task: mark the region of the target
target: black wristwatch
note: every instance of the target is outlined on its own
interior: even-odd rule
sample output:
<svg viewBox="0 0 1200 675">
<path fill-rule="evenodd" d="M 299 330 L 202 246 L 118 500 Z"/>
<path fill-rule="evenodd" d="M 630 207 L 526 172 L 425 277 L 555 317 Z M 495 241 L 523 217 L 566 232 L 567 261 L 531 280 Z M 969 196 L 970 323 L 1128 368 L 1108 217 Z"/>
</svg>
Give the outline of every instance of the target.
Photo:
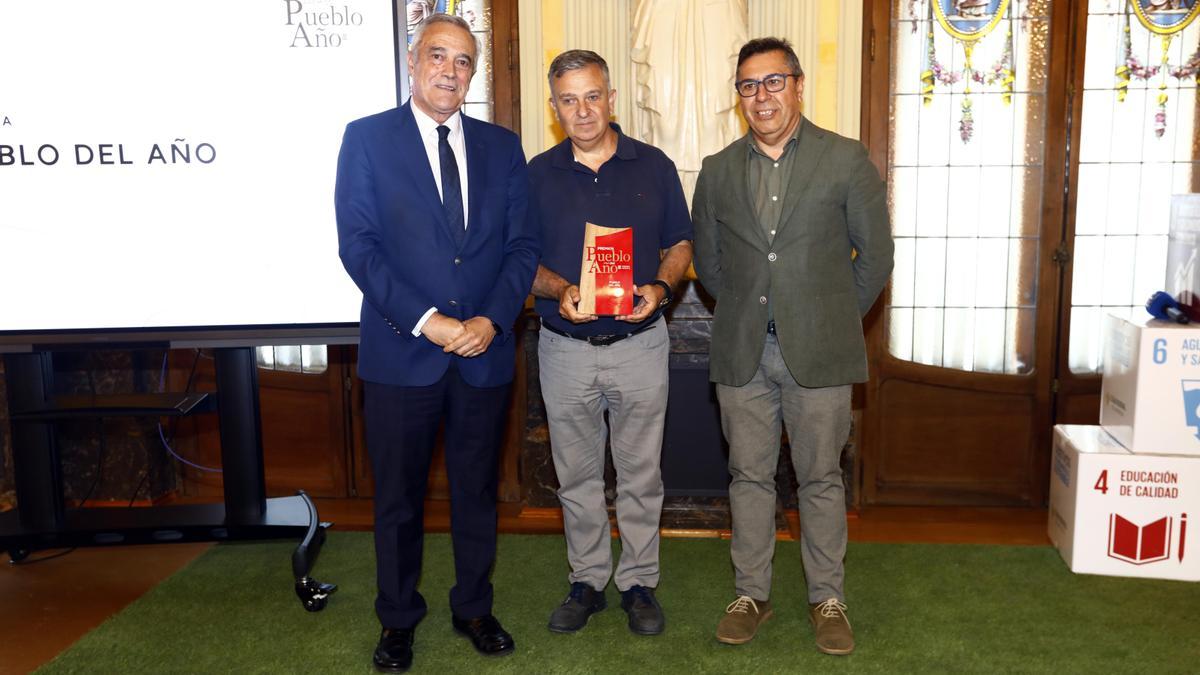
<svg viewBox="0 0 1200 675">
<path fill-rule="evenodd" d="M 659 307 L 666 307 L 673 299 L 673 290 L 670 284 L 660 279 L 654 279 L 651 283 L 662 288 L 665 294 L 658 304 Z"/>
</svg>

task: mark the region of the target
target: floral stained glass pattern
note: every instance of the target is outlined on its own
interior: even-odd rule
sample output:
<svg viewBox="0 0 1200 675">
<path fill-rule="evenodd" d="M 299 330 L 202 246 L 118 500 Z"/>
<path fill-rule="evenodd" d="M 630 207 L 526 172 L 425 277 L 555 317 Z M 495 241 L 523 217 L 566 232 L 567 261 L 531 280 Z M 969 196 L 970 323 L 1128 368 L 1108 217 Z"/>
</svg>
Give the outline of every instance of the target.
<svg viewBox="0 0 1200 675">
<path fill-rule="evenodd" d="M 1068 357 L 1069 368 L 1076 373 L 1098 372 L 1101 366 L 1104 316 L 1110 313 L 1139 318 L 1146 315 L 1142 307 L 1151 293 L 1164 287 L 1171 194 L 1197 192 L 1195 165 L 1197 156 L 1195 60 L 1200 34 L 1200 21 L 1193 20 L 1200 9 L 1196 0 L 1089 0 L 1088 7 L 1076 205 L 1072 263 L 1072 284 Z"/>
<path fill-rule="evenodd" d="M 890 205 L 896 242 L 896 263 L 886 315 L 888 351 L 893 357 L 922 364 L 979 372 L 1022 374 L 1033 369 L 1033 354 L 1045 130 L 1045 88 L 1048 66 L 1049 2 L 1045 0 L 899 0 L 893 5 L 888 176 Z"/>
</svg>

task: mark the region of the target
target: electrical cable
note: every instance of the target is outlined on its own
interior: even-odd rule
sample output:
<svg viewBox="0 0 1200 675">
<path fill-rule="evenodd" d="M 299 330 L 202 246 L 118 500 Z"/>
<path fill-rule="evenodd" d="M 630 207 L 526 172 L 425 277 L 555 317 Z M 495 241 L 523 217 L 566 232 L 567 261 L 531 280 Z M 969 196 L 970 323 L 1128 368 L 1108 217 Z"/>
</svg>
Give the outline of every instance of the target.
<svg viewBox="0 0 1200 675">
<path fill-rule="evenodd" d="M 77 547 L 71 547 L 52 554 L 34 558 L 27 558 L 17 561 L 10 558 L 9 565 L 20 566 L 29 565 L 54 559 L 65 556 L 77 550 Z"/>
<path fill-rule="evenodd" d="M 132 494 L 126 508 L 132 508 L 135 502 L 137 497 L 150 474 L 151 470 L 149 466 L 146 471 L 142 475 Z"/>
<path fill-rule="evenodd" d="M 102 480 L 104 467 L 104 460 L 107 448 L 104 433 L 104 418 L 97 419 L 99 446 L 98 461 L 96 475 L 77 508 L 83 508 Z M 171 446 L 177 430 L 177 419 L 171 430 L 171 441 L 167 440 L 161 421 L 156 424 L 160 440 L 167 453 L 176 460 L 186 465 L 202 471 L 217 473 L 224 473 L 221 468 L 208 467 L 192 462 L 181 456 Z M 71 547 L 53 554 L 35 558 L 27 558 L 17 561 L 10 558 L 9 563 L 13 565 L 27 565 L 62 557 L 75 551 L 77 547 Z M 184 393 L 190 392 L 202 352 L 197 348 L 185 387 Z M 127 506 L 131 508 L 149 475 L 149 467 L 136 486 Z M 164 352 L 159 381 L 159 393 L 164 392 L 168 353 Z M 90 393 L 94 397 L 98 395 L 92 371 L 90 367 L 86 371 Z"/>
<path fill-rule="evenodd" d="M 142 474 L 127 504 L 126 508 L 133 508 L 137 496 L 155 468 L 154 464 L 159 455 L 150 453 L 150 448 L 146 447 L 146 470 Z M 161 392 L 165 390 L 165 379 L 167 358 L 168 352 L 164 349 L 163 366 L 160 372 L 160 377 L 158 385 L 158 391 Z"/>
<path fill-rule="evenodd" d="M 161 444 L 169 456 L 185 464 L 201 470 L 212 472 L 221 473 L 222 469 L 203 466 L 192 462 L 180 456 L 172 447 L 178 428 L 179 417 L 172 420 L 169 438 L 167 438 L 161 421 L 156 423 Z M 197 369 L 199 359 L 202 355 L 201 350 L 195 349 L 193 360 L 185 386 L 184 393 L 190 392 Z M 148 479 L 154 467 L 150 465 L 143 474 L 129 500 L 126 508 L 132 508 L 137 496 Z M 166 391 L 166 377 L 169 352 L 164 351 L 157 390 L 161 393 Z"/>
<path fill-rule="evenodd" d="M 160 441 L 169 455 L 179 462 L 199 470 L 212 473 L 223 473 L 222 468 L 209 467 L 192 462 L 181 456 L 172 448 L 171 444 L 174 440 L 178 422 L 172 425 L 171 439 L 169 442 L 165 436 L 161 420 L 157 425 Z M 197 348 L 184 390 L 185 394 L 190 392 L 200 356 L 202 352 Z M 165 389 L 165 379 L 167 363 L 167 355 L 165 352 L 160 373 L 159 390 L 161 394 Z"/>
</svg>

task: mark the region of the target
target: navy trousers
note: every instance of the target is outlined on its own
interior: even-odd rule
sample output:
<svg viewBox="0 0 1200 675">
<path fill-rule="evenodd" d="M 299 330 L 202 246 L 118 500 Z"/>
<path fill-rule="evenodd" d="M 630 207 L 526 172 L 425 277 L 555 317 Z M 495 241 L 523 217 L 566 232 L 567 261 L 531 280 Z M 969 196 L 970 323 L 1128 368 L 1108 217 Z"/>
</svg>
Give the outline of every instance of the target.
<svg viewBox="0 0 1200 675">
<path fill-rule="evenodd" d="M 424 616 L 428 606 L 417 589 L 423 551 L 423 509 L 429 468 L 439 427 L 444 423 L 444 454 L 451 496 L 451 524 L 456 582 L 450 593 L 450 606 L 455 616 L 467 619 L 491 613 L 493 592 L 489 577 L 495 556 L 497 515 L 496 504 L 498 459 L 511 385 L 483 389 L 466 384 L 453 364 L 439 382 L 426 387 L 403 387 L 364 381 L 366 441 L 374 475 L 375 542 L 378 590 L 375 607 L 382 626 L 390 628 L 413 628 Z"/>
</svg>

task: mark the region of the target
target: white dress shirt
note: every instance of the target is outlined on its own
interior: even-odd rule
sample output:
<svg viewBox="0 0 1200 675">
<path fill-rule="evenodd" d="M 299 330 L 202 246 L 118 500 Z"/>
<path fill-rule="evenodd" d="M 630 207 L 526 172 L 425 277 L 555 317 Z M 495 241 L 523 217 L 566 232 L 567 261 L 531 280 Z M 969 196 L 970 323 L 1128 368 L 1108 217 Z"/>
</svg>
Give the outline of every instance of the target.
<svg viewBox="0 0 1200 675">
<path fill-rule="evenodd" d="M 438 122 L 429 116 L 413 104 L 411 107 L 434 179 L 438 192 L 439 202 L 443 192 L 439 149 Z M 468 213 L 468 180 L 465 145 L 460 111 L 456 111 L 443 124 L 449 128 L 448 142 L 454 154 L 458 168 L 465 227 Z M 424 325 L 437 309 L 434 305 L 423 315 L 411 332 L 414 337 L 419 336 Z"/>
</svg>

